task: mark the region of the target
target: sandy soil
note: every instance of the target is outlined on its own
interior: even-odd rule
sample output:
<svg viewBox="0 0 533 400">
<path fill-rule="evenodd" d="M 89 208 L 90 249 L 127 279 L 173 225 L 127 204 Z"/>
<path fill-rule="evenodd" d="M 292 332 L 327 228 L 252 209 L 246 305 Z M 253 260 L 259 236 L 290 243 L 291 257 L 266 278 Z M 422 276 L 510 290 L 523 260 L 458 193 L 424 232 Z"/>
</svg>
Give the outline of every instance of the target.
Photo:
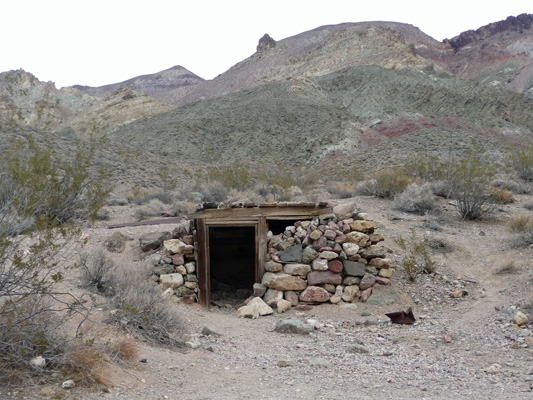
<svg viewBox="0 0 533 400">
<path fill-rule="evenodd" d="M 533 315 L 533 248 L 512 248 L 505 225 L 513 216 L 531 213 L 522 206 L 531 201 L 531 196 L 517 196 L 517 203 L 504 205 L 482 221 L 472 222 L 461 221 L 453 207 L 444 200 L 439 203 L 443 216 L 439 222 L 428 221 L 440 231 L 428 229 L 427 218 L 393 210 L 391 201 L 365 197 L 354 198 L 359 208 L 381 224 L 380 232 L 385 236 L 395 267 L 392 286 L 402 295 L 399 303 L 382 307 L 362 303 L 314 306 L 310 311 L 293 310 L 254 320 L 237 318 L 235 309 L 202 309 L 196 305 L 172 304 L 182 316 L 188 332 L 183 339 L 193 342 L 197 348 L 174 350 L 156 347 L 140 342 L 140 358 L 146 359 L 146 363 L 138 362 L 126 370 L 116 367 L 109 375 L 114 385 L 106 392 L 95 392 L 81 386 L 66 392 L 55 383 L 45 386 L 4 390 L 3 398 L 128 399 L 328 399 L 529 399 L 533 398 L 533 326 L 519 328 L 512 323 L 512 314 L 518 310 Z M 415 283 L 408 282 L 399 265 L 402 255 L 393 238 L 409 235 L 411 229 L 438 241 L 442 246 L 431 253 L 437 263 L 437 273 L 430 275 L 421 275 Z M 279 319 L 316 319 L 317 329 L 310 335 L 291 335 L 275 333 L 274 328 Z M 88 249 L 97 249 L 113 232 L 105 228 L 106 222 L 87 230 Z M 391 324 L 384 313 L 406 309 L 412 307 L 418 322 L 409 326 Z M 120 262 L 131 262 L 139 258 L 138 240 L 129 241 L 126 252 L 115 256 Z M 124 234 L 137 238 L 144 232 L 161 229 L 161 225 L 121 228 Z M 113 208 L 113 221 L 127 221 L 133 210 L 127 206 Z M 463 298 L 452 298 L 447 295 L 458 287 L 469 293 Z M 201 335 L 205 326 L 220 335 Z M 107 311 L 103 308 L 99 310 L 102 320 Z M 70 278 L 74 285 L 77 279 L 74 273 Z"/>
</svg>

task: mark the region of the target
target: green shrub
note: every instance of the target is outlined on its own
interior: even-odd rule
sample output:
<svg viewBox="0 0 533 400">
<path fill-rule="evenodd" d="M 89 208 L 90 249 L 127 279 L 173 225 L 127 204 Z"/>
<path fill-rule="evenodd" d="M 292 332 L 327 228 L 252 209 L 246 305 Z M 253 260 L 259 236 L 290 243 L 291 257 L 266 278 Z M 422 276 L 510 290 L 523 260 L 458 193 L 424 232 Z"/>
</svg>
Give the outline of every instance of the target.
<svg viewBox="0 0 533 400">
<path fill-rule="evenodd" d="M 509 149 L 507 157 L 508 166 L 509 165 L 513 168 L 521 179 L 529 182 L 533 181 L 533 145 L 528 145 L 530 146 L 520 148 L 516 147 Z"/>
<path fill-rule="evenodd" d="M 400 170 L 396 169 L 387 169 L 377 174 L 376 179 L 375 196 L 383 198 L 392 198 L 404 190 L 408 186 L 411 181 L 409 177 Z"/>
<path fill-rule="evenodd" d="M 99 209 L 104 203 L 109 191 L 107 184 L 108 173 L 97 169 L 95 165 L 96 143 L 80 144 L 72 159 L 63 159 L 54 152 L 50 143 L 40 144 L 31 136 L 17 142 L 0 157 L 0 363 L 0 380 L 17 368 L 29 368 L 29 360 L 38 355 L 51 359 L 57 358 L 62 350 L 61 344 L 65 341 L 63 329 L 67 320 L 78 313 L 87 318 L 88 309 L 84 305 L 84 299 L 68 293 L 59 292 L 55 284 L 64 278 L 58 259 L 59 252 L 72 244 L 71 240 L 79 233 L 74 221 L 94 219 Z"/>
<path fill-rule="evenodd" d="M 533 244 L 533 217 L 527 216 L 519 216 L 514 218 L 508 222 L 507 227 L 508 231 L 512 233 L 511 241 L 512 247 L 524 247 Z"/>
<path fill-rule="evenodd" d="M 412 176 L 432 182 L 434 193 L 454 199 L 457 203 L 457 209 L 463 219 L 477 219 L 492 209 L 491 205 L 489 188 L 495 172 L 494 166 L 482 158 L 481 150 L 474 144 L 466 157 L 462 158 L 450 157 L 443 160 L 438 157 L 431 157 L 415 156 L 405 165 L 405 171 Z"/>
<path fill-rule="evenodd" d="M 415 281 L 417 276 L 421 273 L 427 273 L 429 274 L 435 272 L 435 262 L 432 260 L 428 251 L 429 242 L 426 236 L 421 239 L 419 239 L 416 235 L 413 229 L 411 232 L 411 236 L 407 239 L 401 236 L 394 241 L 401 247 L 401 249 L 406 253 L 402 259 L 401 264 L 406 274 L 407 278 L 411 281 Z"/>
</svg>

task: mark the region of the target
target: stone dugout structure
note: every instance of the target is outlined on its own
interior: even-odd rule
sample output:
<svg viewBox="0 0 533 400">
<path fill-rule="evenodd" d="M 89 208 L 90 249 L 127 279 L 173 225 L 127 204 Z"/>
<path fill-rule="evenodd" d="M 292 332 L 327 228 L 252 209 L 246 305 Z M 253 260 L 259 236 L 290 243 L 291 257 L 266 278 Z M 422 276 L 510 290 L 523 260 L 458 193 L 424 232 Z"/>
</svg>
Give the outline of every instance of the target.
<svg viewBox="0 0 533 400">
<path fill-rule="evenodd" d="M 197 301 L 206 307 L 210 307 L 212 294 L 216 286 L 230 287 L 242 294 L 259 296 L 268 304 L 275 307 L 281 299 L 287 300 L 294 306 L 300 303 L 346 302 L 365 301 L 369 298 L 375 285 L 389 285 L 392 273 L 386 247 L 379 245 L 385 238 L 376 231 L 379 223 L 367 219 L 367 214 L 356 212 L 354 203 L 344 203 L 332 208 L 326 203 L 265 203 L 242 205 L 219 209 L 204 208 L 188 216 L 190 223 L 180 224 L 164 242 L 163 254 L 154 270 L 159 276 L 160 282 L 186 301 Z"/>
</svg>

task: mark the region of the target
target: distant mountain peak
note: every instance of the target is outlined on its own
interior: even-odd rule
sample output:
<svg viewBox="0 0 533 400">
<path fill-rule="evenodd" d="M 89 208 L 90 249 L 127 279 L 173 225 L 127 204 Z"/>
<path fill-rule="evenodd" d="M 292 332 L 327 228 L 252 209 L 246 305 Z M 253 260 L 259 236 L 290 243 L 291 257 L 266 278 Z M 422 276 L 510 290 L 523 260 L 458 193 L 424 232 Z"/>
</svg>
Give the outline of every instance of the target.
<svg viewBox="0 0 533 400">
<path fill-rule="evenodd" d="M 528 14 L 524 13 L 517 16 L 509 16 L 504 20 L 492 23 L 481 27 L 476 30 L 468 30 L 451 39 L 445 39 L 443 43 L 449 43 L 455 51 L 471 43 L 483 40 L 502 32 L 511 31 L 522 34 L 524 30 L 530 30 L 533 22 L 533 14 Z"/>
</svg>

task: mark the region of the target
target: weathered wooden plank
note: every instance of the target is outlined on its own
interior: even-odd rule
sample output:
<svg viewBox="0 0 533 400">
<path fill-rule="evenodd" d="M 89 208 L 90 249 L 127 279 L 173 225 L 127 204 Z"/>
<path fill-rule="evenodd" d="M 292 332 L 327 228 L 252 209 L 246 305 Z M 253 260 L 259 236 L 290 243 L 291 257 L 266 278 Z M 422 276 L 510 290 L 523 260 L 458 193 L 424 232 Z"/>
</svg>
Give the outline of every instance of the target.
<svg viewBox="0 0 533 400">
<path fill-rule="evenodd" d="M 257 247 L 256 254 L 258 259 L 255 278 L 257 283 L 261 281 L 265 272 L 265 264 L 267 257 L 267 253 L 268 249 L 267 240 L 268 226 L 267 222 L 266 217 L 262 216 L 259 219 L 256 231 L 256 241 Z"/>
<path fill-rule="evenodd" d="M 210 306 L 210 277 L 209 254 L 209 235 L 207 226 L 204 219 L 200 218 L 197 221 L 198 252 L 197 266 L 199 290 L 199 300 L 201 305 L 207 308 Z"/>
<path fill-rule="evenodd" d="M 250 208 L 216 209 L 208 209 L 199 211 L 189 215 L 188 218 L 192 219 L 199 218 L 203 218 L 211 220 L 222 219 L 228 220 L 257 219 L 262 216 L 269 218 L 272 217 L 285 217 L 293 219 L 302 219 L 324 214 L 331 213 L 332 209 L 329 207 L 295 207 L 291 206 L 287 207 L 259 208 L 258 207 Z"/>
<path fill-rule="evenodd" d="M 113 229 L 125 227 L 143 226 L 148 225 L 172 224 L 177 224 L 182 221 L 184 217 L 178 216 L 180 217 L 173 217 L 161 219 L 157 219 L 147 220 L 138 222 L 130 222 L 111 225 L 108 226 L 108 229 Z"/>
</svg>

